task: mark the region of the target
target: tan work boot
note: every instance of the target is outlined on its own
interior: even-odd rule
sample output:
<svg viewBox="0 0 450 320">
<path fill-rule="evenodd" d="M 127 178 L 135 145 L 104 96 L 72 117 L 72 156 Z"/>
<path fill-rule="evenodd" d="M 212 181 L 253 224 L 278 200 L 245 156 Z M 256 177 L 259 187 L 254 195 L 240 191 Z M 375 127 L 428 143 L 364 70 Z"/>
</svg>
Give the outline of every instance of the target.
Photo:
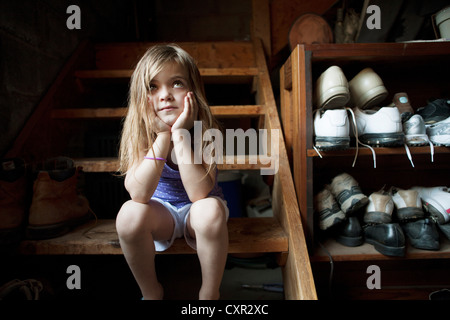
<svg viewBox="0 0 450 320">
<path fill-rule="evenodd" d="M 33 239 L 44 239 L 56 237 L 67 233 L 73 227 L 85 222 L 89 219 L 89 205 L 88 200 L 79 192 L 78 183 L 81 167 L 74 168 L 73 160 L 60 157 L 46 161 L 43 168 L 38 174 L 37 178 L 34 183 L 32 203 L 30 209 L 29 220 L 29 224 L 27 228 L 27 237 Z"/>
<path fill-rule="evenodd" d="M 27 202 L 27 185 L 25 165 L 24 161 L 18 158 L 2 159 L 0 169 L 0 245 L 9 245 L 19 242 L 22 237 L 23 225 L 25 218 Z"/>
<path fill-rule="evenodd" d="M 389 194 L 382 191 L 378 192 L 373 192 L 369 197 L 369 203 L 367 207 L 366 206 L 366 211 L 364 217 L 364 222 L 373 224 L 390 223 L 392 220 L 392 216 L 394 208 L 394 203 L 390 194 Z"/>
</svg>

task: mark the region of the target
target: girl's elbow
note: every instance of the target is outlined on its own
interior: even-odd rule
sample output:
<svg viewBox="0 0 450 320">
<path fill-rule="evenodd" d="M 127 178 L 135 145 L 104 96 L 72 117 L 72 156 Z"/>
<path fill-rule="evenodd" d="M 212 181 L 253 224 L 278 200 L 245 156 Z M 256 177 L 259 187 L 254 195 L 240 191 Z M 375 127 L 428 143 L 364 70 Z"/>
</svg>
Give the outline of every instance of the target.
<svg viewBox="0 0 450 320">
<path fill-rule="evenodd" d="M 150 200 L 150 198 L 135 196 L 136 197 L 131 197 L 131 201 L 132 199 L 133 201 L 138 203 L 147 204 Z"/>
<path fill-rule="evenodd" d="M 130 198 L 135 202 L 141 203 L 145 204 L 149 202 L 151 198 L 147 195 L 141 192 L 131 192 L 129 191 Z"/>
<path fill-rule="evenodd" d="M 208 196 L 206 195 L 200 195 L 196 194 L 196 195 L 189 196 L 189 200 L 193 203 L 195 203 L 195 202 L 206 198 Z"/>
<path fill-rule="evenodd" d="M 202 190 L 198 190 L 195 192 L 188 193 L 189 200 L 193 203 L 199 200 L 206 199 L 211 191 L 212 190 L 208 190 L 200 191 Z"/>
</svg>

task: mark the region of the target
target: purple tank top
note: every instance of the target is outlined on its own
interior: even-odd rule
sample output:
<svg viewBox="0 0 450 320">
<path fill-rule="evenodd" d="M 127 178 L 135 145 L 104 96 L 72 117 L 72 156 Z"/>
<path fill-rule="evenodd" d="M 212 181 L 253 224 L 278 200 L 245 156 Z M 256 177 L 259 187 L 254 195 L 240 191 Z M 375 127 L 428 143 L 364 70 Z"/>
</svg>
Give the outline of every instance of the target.
<svg viewBox="0 0 450 320">
<path fill-rule="evenodd" d="M 153 197 L 161 200 L 170 203 L 179 209 L 184 206 L 191 203 L 183 185 L 179 171 L 175 170 L 171 168 L 166 164 L 165 164 L 157 187 L 153 195 Z M 222 192 L 221 188 L 218 184 L 218 170 L 216 170 L 216 174 L 215 185 L 209 195 L 210 196 L 217 196 L 224 200 L 224 196 Z"/>
</svg>

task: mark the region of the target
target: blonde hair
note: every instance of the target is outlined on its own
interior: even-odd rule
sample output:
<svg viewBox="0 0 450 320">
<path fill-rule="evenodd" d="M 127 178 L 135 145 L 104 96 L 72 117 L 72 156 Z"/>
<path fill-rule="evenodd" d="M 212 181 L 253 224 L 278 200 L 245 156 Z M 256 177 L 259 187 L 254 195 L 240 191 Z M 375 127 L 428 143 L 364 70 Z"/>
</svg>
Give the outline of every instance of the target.
<svg viewBox="0 0 450 320">
<path fill-rule="evenodd" d="M 219 124 L 212 114 L 206 99 L 204 87 L 199 70 L 193 58 L 184 50 L 175 44 L 168 44 L 164 45 L 156 45 L 149 48 L 138 63 L 131 77 L 128 101 L 128 110 L 123 125 L 119 151 L 119 173 L 125 175 L 130 168 L 136 163 L 138 163 L 143 152 L 146 153 L 150 150 L 156 138 L 156 134 L 151 127 L 148 108 L 149 108 L 148 95 L 150 88 L 150 83 L 155 76 L 160 72 L 166 63 L 176 62 L 187 71 L 189 88 L 194 94 L 198 108 L 198 120 L 202 121 L 202 135 L 209 129 L 219 129 Z M 210 163 L 207 170 L 208 174 L 215 167 L 215 163 Z M 202 146 L 205 147 L 206 143 L 205 141 Z"/>
</svg>

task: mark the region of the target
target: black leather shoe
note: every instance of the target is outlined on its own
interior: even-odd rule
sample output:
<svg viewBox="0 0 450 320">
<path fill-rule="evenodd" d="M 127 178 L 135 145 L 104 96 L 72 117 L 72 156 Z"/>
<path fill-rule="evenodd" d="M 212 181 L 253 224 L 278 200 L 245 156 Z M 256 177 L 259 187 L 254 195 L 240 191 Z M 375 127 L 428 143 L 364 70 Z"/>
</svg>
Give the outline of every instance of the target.
<svg viewBox="0 0 450 320">
<path fill-rule="evenodd" d="M 351 216 L 337 227 L 335 235 L 336 241 L 346 246 L 353 247 L 357 246 L 362 245 L 364 241 L 363 238 L 363 231 L 357 217 Z"/>
<path fill-rule="evenodd" d="M 373 245 L 376 250 L 385 255 L 390 256 L 404 256 L 405 252 L 405 237 L 403 231 L 398 223 L 390 223 L 388 224 L 382 224 L 368 225 L 364 227 L 364 234 L 366 242 Z"/>
<path fill-rule="evenodd" d="M 429 218 L 425 218 L 410 222 L 401 223 L 402 228 L 405 234 L 410 241 L 412 246 L 419 249 L 428 250 L 439 250 L 440 246 L 439 239 L 439 234 L 436 226 L 434 222 Z"/>
</svg>

